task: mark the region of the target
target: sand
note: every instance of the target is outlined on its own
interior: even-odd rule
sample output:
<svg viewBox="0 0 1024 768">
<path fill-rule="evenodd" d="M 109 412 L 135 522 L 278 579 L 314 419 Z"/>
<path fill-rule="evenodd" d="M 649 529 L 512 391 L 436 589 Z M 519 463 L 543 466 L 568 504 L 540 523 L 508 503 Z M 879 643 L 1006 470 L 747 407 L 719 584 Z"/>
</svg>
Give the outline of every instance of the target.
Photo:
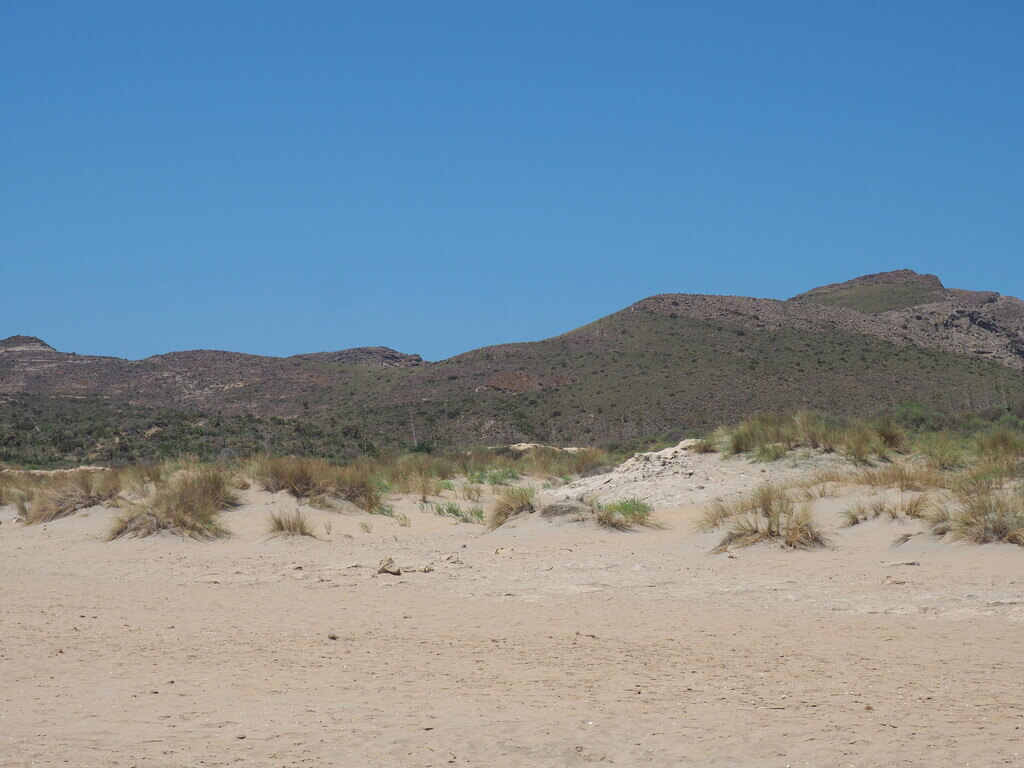
<svg viewBox="0 0 1024 768">
<path fill-rule="evenodd" d="M 840 530 L 837 511 L 849 498 L 818 500 L 816 510 L 834 539 L 832 549 L 796 553 L 764 545 L 728 555 L 708 555 L 717 536 L 691 532 L 697 504 L 658 510 L 666 528 L 623 533 L 527 515 L 494 532 L 420 511 L 412 499 L 395 502 L 413 521 L 408 529 L 379 516 L 306 510 L 318 523 L 319 539 L 276 539 L 265 536 L 267 511 L 295 507 L 286 496 L 245 491 L 246 504 L 225 514 L 232 538 L 202 543 L 169 536 L 105 543 L 102 538 L 115 511 L 97 508 L 39 527 L 16 526 L 11 508 L 0 509 L 0 766 L 634 766 L 1024 766 L 1024 549 L 1005 545 L 966 546 L 918 536 L 894 550 L 892 540 L 919 524 L 877 520 Z M 429 568 L 396 576 L 376 574 L 385 556 L 404 567 Z M 375 523 L 367 535 L 357 523 Z"/>
</svg>

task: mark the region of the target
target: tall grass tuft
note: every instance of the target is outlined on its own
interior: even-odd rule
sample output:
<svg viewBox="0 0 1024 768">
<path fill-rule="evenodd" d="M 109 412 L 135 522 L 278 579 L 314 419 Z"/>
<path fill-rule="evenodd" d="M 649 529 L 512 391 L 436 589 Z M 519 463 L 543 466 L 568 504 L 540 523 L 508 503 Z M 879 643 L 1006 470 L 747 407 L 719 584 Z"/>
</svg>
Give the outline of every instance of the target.
<svg viewBox="0 0 1024 768">
<path fill-rule="evenodd" d="M 142 537 L 166 531 L 197 539 L 217 538 L 228 535 L 228 531 L 218 520 L 220 512 L 236 504 L 237 498 L 227 481 L 223 472 L 215 469 L 182 473 L 157 486 L 149 497 L 128 507 L 127 511 L 116 519 L 107 540 L 125 537 Z"/>
<path fill-rule="evenodd" d="M 977 450 L 980 455 L 992 461 L 1015 461 L 1024 455 L 1024 437 L 1017 433 L 1005 428 L 1000 428 L 979 435 L 975 441 Z"/>
<path fill-rule="evenodd" d="M 964 480 L 954 491 L 954 496 L 959 505 L 950 513 L 938 516 L 934 522 L 938 522 L 955 539 L 981 544 L 985 543 L 1004 542 L 1024 546 L 1024 497 L 1000 486 L 996 481 L 981 477 L 972 477 Z"/>
<path fill-rule="evenodd" d="M 534 511 L 533 499 L 535 492 L 533 488 L 507 488 L 495 500 L 487 520 L 487 525 L 491 529 L 501 526 L 513 516 L 521 513 Z"/>
<path fill-rule="evenodd" d="M 291 536 L 302 536 L 315 537 L 312 526 L 301 510 L 297 509 L 292 512 L 273 513 L 269 514 L 269 531 L 271 535 Z M 331 529 L 326 528 L 328 535 Z"/>
<path fill-rule="evenodd" d="M 595 518 L 599 526 L 623 530 L 627 530 L 637 526 L 657 526 L 652 516 L 653 508 L 648 502 L 637 498 L 628 498 L 605 505 L 599 504 L 594 504 Z"/>
<path fill-rule="evenodd" d="M 461 522 L 466 523 L 483 524 L 485 516 L 483 508 L 477 505 L 470 506 L 468 509 L 463 509 L 457 502 L 445 502 L 433 505 L 434 513 L 441 516 L 449 516 Z"/>
<path fill-rule="evenodd" d="M 827 545 L 827 539 L 818 527 L 809 508 L 804 505 L 798 508 L 786 488 L 780 485 L 765 483 L 757 488 L 749 497 L 730 504 L 719 502 L 708 507 L 698 525 L 700 530 L 711 530 L 723 526 L 728 526 L 728 531 L 712 552 L 721 553 L 733 547 L 743 547 L 766 541 L 778 541 L 782 546 L 792 548 L 813 548 Z"/>
<path fill-rule="evenodd" d="M 27 497 L 23 521 L 27 524 L 40 524 L 66 517 L 78 511 L 107 502 L 114 498 L 121 490 L 120 477 L 114 472 L 101 472 L 79 471 L 56 477 L 37 489 Z"/>
<path fill-rule="evenodd" d="M 257 459 L 253 464 L 252 472 L 255 480 L 263 490 L 270 492 L 285 491 L 297 499 L 316 499 L 319 506 L 329 504 L 329 497 L 343 498 L 366 511 L 373 511 L 380 505 L 382 496 L 380 486 L 369 467 L 361 463 L 340 467 L 321 459 L 289 456 Z"/>
<path fill-rule="evenodd" d="M 947 432 L 936 432 L 920 435 L 915 443 L 915 449 L 923 455 L 928 465 L 935 469 L 942 470 L 950 470 L 963 466 L 964 452 L 961 445 Z"/>
</svg>

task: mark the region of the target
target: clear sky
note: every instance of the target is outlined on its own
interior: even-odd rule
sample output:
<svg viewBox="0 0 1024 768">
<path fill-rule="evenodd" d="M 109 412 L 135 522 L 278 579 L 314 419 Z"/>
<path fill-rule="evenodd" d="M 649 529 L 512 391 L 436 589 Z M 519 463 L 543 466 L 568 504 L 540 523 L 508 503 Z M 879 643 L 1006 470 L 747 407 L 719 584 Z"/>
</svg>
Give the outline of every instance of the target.
<svg viewBox="0 0 1024 768">
<path fill-rule="evenodd" d="M 949 286 L 1024 293 L 1024 2 L 867 1 L 751 2 L 480 2 L 300 2 L 4 0 L 0 16 L 0 335 L 37 334 L 61 350 L 135 357 L 179 349 L 214 348 L 277 355 L 380 344 L 438 359 L 481 345 L 554 336 L 655 293 L 690 292 L 785 297 L 820 284 L 901 266 L 939 274 Z"/>
</svg>

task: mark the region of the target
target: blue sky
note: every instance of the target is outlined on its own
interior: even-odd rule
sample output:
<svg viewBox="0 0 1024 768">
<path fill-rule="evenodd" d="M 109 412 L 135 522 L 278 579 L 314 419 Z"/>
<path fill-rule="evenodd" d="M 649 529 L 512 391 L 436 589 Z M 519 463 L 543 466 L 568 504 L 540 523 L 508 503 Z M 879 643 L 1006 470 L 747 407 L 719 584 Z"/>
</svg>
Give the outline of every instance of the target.
<svg viewBox="0 0 1024 768">
<path fill-rule="evenodd" d="M 274 355 L 382 344 L 437 359 L 485 344 L 550 337 L 659 292 L 696 292 L 781 297 L 859 274 L 901 267 L 938 273 L 947 285 L 1024 295 L 1024 3 L 1016 2 L 378 2 L 55 2 L 7 0 L 0 9 L 0 335 L 32 333 L 67 351 L 137 357 L 178 349 L 216 348 Z"/>
</svg>

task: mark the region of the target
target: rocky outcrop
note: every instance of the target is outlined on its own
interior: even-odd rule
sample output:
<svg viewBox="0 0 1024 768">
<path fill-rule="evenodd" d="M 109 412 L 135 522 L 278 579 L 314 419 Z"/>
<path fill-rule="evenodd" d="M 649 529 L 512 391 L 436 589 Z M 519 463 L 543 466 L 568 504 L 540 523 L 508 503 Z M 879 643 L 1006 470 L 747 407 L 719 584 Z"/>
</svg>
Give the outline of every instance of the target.
<svg viewBox="0 0 1024 768">
<path fill-rule="evenodd" d="M 420 355 L 402 353 L 387 347 L 360 347 L 338 351 L 311 353 L 296 355 L 290 359 L 314 360 L 349 365 L 356 365 L 380 367 L 413 367 L 425 363 Z"/>
<path fill-rule="evenodd" d="M 36 337 L 21 335 L 16 335 L 0 340 L 0 353 L 11 352 L 27 353 L 40 352 L 57 352 L 54 348 L 44 342 L 40 339 Z"/>
<path fill-rule="evenodd" d="M 714 322 L 728 323 L 761 330 L 793 329 L 810 333 L 825 329 L 863 334 L 899 345 L 913 346 L 961 355 L 976 356 L 1024 371 L 1024 301 L 997 293 L 945 289 L 934 275 L 918 275 L 907 269 L 867 276 L 826 288 L 844 287 L 854 284 L 877 284 L 891 281 L 893 275 L 900 281 L 941 289 L 940 299 L 908 308 L 872 313 L 800 299 L 826 289 L 816 289 L 786 301 L 745 297 L 684 294 L 666 294 L 642 300 L 626 311 L 650 312 L 676 317 L 684 316 Z"/>
</svg>

